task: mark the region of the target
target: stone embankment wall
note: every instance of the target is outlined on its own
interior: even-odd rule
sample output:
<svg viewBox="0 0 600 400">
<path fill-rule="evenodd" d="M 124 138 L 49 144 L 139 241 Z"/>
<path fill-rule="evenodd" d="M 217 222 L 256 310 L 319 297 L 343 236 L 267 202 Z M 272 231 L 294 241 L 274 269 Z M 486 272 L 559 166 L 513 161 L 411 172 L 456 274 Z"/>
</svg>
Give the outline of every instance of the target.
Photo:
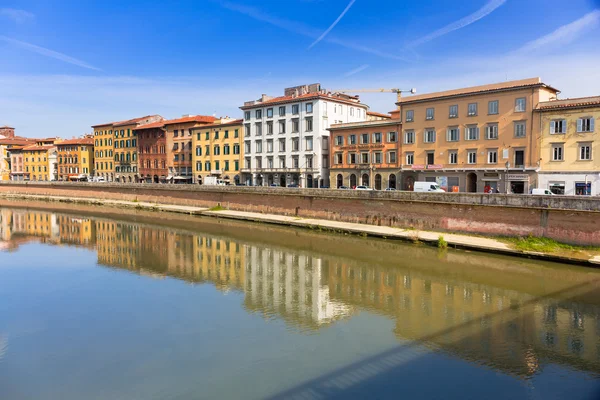
<svg viewBox="0 0 600 400">
<path fill-rule="evenodd" d="M 584 197 L 548 196 L 528 196 L 491 194 L 388 192 L 344 190 L 247 187 L 215 187 L 184 185 L 66 183 L 51 182 L 9 183 L 2 182 L 0 186 L 0 194 L 24 194 L 109 199 L 211 207 L 218 205 L 234 210 L 280 214 L 396 227 L 469 233 L 496 236 L 542 236 L 569 243 L 600 246 L 600 199 Z"/>
</svg>

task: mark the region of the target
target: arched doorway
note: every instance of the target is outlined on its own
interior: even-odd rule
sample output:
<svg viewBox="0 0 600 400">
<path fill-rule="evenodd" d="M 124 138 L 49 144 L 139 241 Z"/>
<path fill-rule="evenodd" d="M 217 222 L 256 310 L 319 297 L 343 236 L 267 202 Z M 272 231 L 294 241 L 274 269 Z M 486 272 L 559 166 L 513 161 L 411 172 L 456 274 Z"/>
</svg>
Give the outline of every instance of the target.
<svg viewBox="0 0 600 400">
<path fill-rule="evenodd" d="M 388 183 L 388 187 L 394 189 L 396 189 L 396 175 L 394 174 L 390 174 Z"/>
<path fill-rule="evenodd" d="M 415 178 L 411 176 L 410 176 L 405 179 L 405 184 L 404 186 L 405 190 L 409 191 L 413 191 L 414 190 L 414 186 Z"/>
<path fill-rule="evenodd" d="M 312 188 L 313 186 L 313 176 L 309 174 L 308 176 L 307 174 L 307 188 Z"/>
<path fill-rule="evenodd" d="M 286 187 L 286 175 L 284 174 L 280 174 L 279 181 L 281 187 Z"/>
<path fill-rule="evenodd" d="M 377 190 L 381 190 L 382 188 L 382 178 L 380 174 L 376 174 L 375 179 L 375 189 Z"/>
<path fill-rule="evenodd" d="M 235 185 L 239 185 L 240 181 L 240 176 L 238 175 L 237 174 L 234 178 Z"/>
<path fill-rule="evenodd" d="M 153 179 L 153 183 L 159 183 L 159 179 L 158 175 L 154 175 Z"/>
<path fill-rule="evenodd" d="M 128 177 L 128 182 L 131 183 L 133 182 L 133 180 L 131 176 Z"/>
<path fill-rule="evenodd" d="M 364 186 L 369 186 L 369 176 L 368 174 L 364 174 L 362 175 L 361 184 Z"/>
<path fill-rule="evenodd" d="M 472 193 L 476 193 L 477 191 L 477 175 L 474 173 L 468 173 L 467 176 L 467 192 Z"/>
<path fill-rule="evenodd" d="M 342 185 L 343 187 L 343 178 L 342 174 L 338 174 L 336 180 L 337 178 L 337 186 L 335 187 L 340 188 Z"/>
<path fill-rule="evenodd" d="M 202 185 L 203 179 L 202 181 L 202 177 L 203 176 L 199 175 L 197 177 L 197 183 L 200 185 Z"/>
<path fill-rule="evenodd" d="M 357 178 L 355 174 L 351 174 L 350 177 L 350 188 L 354 189 L 357 185 Z"/>
</svg>

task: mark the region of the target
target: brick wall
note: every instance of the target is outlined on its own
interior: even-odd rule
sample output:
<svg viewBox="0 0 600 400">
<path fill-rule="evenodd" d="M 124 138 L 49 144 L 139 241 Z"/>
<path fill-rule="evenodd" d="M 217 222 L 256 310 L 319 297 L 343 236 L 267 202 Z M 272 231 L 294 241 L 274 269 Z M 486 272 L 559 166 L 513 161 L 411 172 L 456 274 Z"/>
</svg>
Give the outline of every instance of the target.
<svg viewBox="0 0 600 400">
<path fill-rule="evenodd" d="M 600 246 L 600 202 L 594 198 L 585 198 L 505 195 L 416 193 L 412 192 L 374 192 L 345 190 L 265 188 L 251 187 L 205 187 L 190 185 L 148 185 L 52 183 L 0 183 L 0 193 L 13 193 L 144 201 L 149 202 L 212 207 L 218 204 L 233 210 L 260 212 L 398 227 L 411 227 L 418 229 L 508 236 L 523 235 L 546 236 L 563 242 Z"/>
</svg>

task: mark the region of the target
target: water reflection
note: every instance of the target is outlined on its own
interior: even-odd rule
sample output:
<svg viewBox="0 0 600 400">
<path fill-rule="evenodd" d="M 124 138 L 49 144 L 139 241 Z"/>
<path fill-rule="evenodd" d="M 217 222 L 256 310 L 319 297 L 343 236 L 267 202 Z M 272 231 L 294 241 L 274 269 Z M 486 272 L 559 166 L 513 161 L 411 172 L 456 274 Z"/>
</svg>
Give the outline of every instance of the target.
<svg viewBox="0 0 600 400">
<path fill-rule="evenodd" d="M 431 348 L 520 377 L 528 377 L 538 372 L 548 362 L 596 374 L 600 369 L 600 297 L 598 274 L 591 270 L 542 266 L 524 261 L 459 252 L 436 253 L 430 248 L 411 247 L 409 258 L 397 249 L 399 244 L 346 238 L 321 238 L 318 243 L 326 243 L 330 250 L 277 245 L 277 241 L 287 239 L 261 227 L 265 237 L 272 237 L 270 244 L 260 243 L 260 231 L 245 239 L 218 233 L 200 233 L 136 223 L 35 211 L 0 209 L 0 250 L 15 251 L 24 243 L 35 241 L 56 245 L 72 245 L 96 249 L 98 264 L 160 278 L 171 276 L 196 284 L 208 283 L 225 292 L 231 290 L 244 293 L 244 307 L 249 312 L 258 313 L 269 319 L 283 319 L 292 329 L 315 332 L 363 310 L 384 315 L 395 322 L 394 334 L 400 339 L 423 344 Z M 0 359 L 6 347 L 6 340 L 0 337 Z"/>
</svg>

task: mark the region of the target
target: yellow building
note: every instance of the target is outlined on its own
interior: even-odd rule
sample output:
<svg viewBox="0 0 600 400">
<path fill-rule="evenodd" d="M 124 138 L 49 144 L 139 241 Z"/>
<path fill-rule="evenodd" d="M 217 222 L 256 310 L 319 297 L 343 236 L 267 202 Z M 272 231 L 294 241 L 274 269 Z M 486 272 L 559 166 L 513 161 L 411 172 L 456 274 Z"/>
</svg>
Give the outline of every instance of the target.
<svg viewBox="0 0 600 400">
<path fill-rule="evenodd" d="M 243 127 L 243 119 L 235 120 L 222 118 L 211 124 L 192 128 L 192 165 L 194 169 L 194 182 L 201 184 L 207 176 L 214 176 L 223 179 L 227 182 L 236 183 L 240 182 L 241 178 L 239 175 L 241 160 L 243 160 L 242 143 L 242 138 L 241 134 Z"/>
<path fill-rule="evenodd" d="M 548 101 L 556 97 L 558 90 L 541 82 L 540 77 L 405 97 L 398 104 L 401 108 L 391 113 L 402 118 L 401 153 L 401 189 L 412 190 L 415 181 L 426 181 L 437 182 L 442 188 L 464 192 L 483 192 L 487 190 L 499 191 L 503 193 L 527 193 L 531 187 L 535 187 L 539 165 L 539 124 L 536 120 L 537 115 L 534 111 L 540 102 Z"/>
<path fill-rule="evenodd" d="M 49 181 L 51 177 L 51 172 L 49 168 L 49 152 L 55 149 L 52 145 L 36 145 L 30 145 L 23 148 L 23 154 L 25 173 L 25 180 L 36 181 Z"/>
<path fill-rule="evenodd" d="M 597 136 L 596 121 L 600 121 L 600 96 L 549 101 L 540 103 L 536 111 L 540 114 L 541 144 L 539 183 L 538 187 L 551 190 L 554 194 L 577 195 L 600 195 L 600 141 Z"/>
<path fill-rule="evenodd" d="M 83 137 L 85 138 L 72 139 L 63 141 L 57 144 L 58 160 L 58 177 L 60 181 L 77 180 L 85 179 L 90 176 L 92 172 L 94 164 L 94 139 L 91 137 Z"/>
<path fill-rule="evenodd" d="M 58 215 L 58 222 L 60 242 L 63 243 L 74 244 L 84 246 L 92 246 L 95 244 L 96 234 L 95 230 L 96 226 L 96 222 L 88 218 L 79 218 L 63 215 Z"/>
<path fill-rule="evenodd" d="M 214 283 L 217 288 L 224 291 L 235 290 L 243 291 L 245 284 L 245 259 L 244 246 L 239 243 L 224 238 L 195 235 L 192 237 L 193 243 L 193 274 L 194 280 Z"/>
<path fill-rule="evenodd" d="M 113 133 L 112 123 L 97 125 L 91 127 L 94 129 L 94 158 L 95 162 L 93 175 L 96 177 L 102 177 L 109 182 L 114 181 L 114 162 Z"/>
</svg>

